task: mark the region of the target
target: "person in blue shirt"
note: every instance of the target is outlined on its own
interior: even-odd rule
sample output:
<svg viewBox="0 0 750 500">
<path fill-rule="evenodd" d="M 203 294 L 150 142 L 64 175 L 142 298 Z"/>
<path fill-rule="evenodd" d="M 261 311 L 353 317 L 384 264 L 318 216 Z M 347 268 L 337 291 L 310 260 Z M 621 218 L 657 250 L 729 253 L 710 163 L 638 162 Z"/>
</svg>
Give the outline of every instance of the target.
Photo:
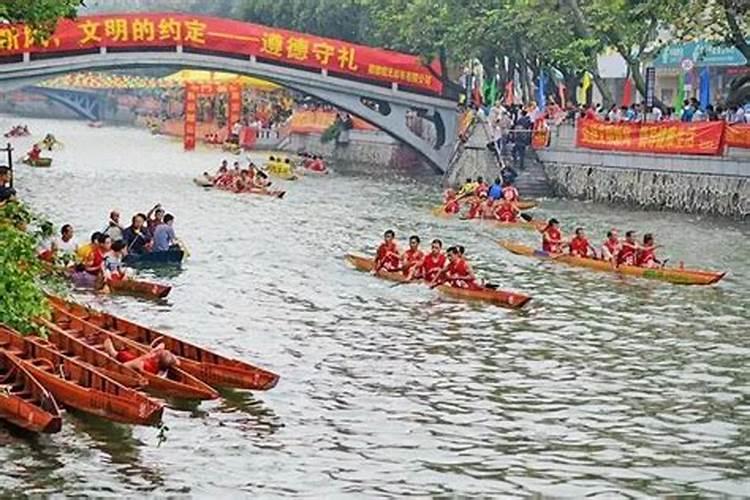
<svg viewBox="0 0 750 500">
<path fill-rule="evenodd" d="M 692 122 L 695 113 L 695 109 L 689 100 L 685 100 L 683 105 L 683 109 L 681 117 L 681 122 Z"/>
<path fill-rule="evenodd" d="M 156 227 L 153 236 L 153 252 L 162 252 L 170 250 L 173 246 L 177 245 L 178 241 L 173 227 L 174 221 L 174 217 L 171 213 L 164 216 L 163 223 Z"/>
<path fill-rule="evenodd" d="M 503 191 L 502 186 L 502 182 L 500 178 L 496 178 L 493 184 L 490 188 L 488 193 L 488 197 L 493 200 L 499 200 L 502 196 Z"/>
</svg>

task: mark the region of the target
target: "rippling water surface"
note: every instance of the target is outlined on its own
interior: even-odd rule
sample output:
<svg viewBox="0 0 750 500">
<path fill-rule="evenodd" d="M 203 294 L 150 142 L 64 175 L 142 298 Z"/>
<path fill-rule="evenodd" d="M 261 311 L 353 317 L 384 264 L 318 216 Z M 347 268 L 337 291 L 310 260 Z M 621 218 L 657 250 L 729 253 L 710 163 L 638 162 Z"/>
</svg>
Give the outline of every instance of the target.
<svg viewBox="0 0 750 500">
<path fill-rule="evenodd" d="M 557 215 L 567 231 L 579 223 L 598 236 L 612 226 L 654 232 L 672 259 L 703 268 L 731 271 L 727 279 L 714 288 L 685 287 L 600 274 L 510 255 L 495 244 L 499 237 L 535 242 L 533 233 L 507 233 L 430 217 L 428 209 L 438 197 L 437 178 L 390 170 L 368 173 L 355 166 L 341 166 L 337 175 L 287 184 L 288 198 L 283 201 L 205 191 L 193 185 L 192 177 L 217 166 L 223 155 L 208 150 L 185 154 L 178 143 L 127 128 L 90 129 L 81 123 L 28 120 L 37 140 L 51 130 L 66 144 L 49 171 L 18 167 L 17 178 L 23 197 L 58 223 L 73 223 L 81 239 L 105 226 L 111 208 L 130 214 L 160 202 L 176 216 L 176 232 L 189 243 L 192 256 L 180 271 L 149 276 L 175 285 L 167 303 L 158 304 L 127 298 L 82 297 L 95 305 L 277 371 L 283 377 L 277 388 L 267 393 L 226 392 L 217 402 L 169 404 L 167 441 L 159 447 L 156 429 L 118 425 L 77 414 L 67 414 L 61 434 L 30 439 L 0 427 L 0 492 L 78 495 L 300 496 L 315 497 L 437 495 L 642 497 L 669 494 L 750 495 L 748 473 L 750 450 L 750 251 L 748 226 L 694 216 L 634 211 L 570 201 L 545 201 L 541 216 Z M 393 227 L 403 241 L 411 233 L 465 245 L 476 270 L 504 287 L 534 295 L 530 307 L 521 312 L 445 299 L 421 286 L 393 286 L 350 269 L 342 259 L 347 251 L 372 251 L 384 229 Z M 3 130 L 19 120 L 8 116 L 0 121 Z M 20 150 L 32 141 L 17 141 Z"/>
</svg>

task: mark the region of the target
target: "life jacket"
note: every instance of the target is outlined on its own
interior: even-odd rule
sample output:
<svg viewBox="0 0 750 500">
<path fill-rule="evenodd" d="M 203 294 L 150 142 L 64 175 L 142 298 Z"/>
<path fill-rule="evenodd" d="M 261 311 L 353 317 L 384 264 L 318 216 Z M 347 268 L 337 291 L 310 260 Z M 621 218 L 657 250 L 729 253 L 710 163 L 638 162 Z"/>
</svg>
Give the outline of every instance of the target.
<svg viewBox="0 0 750 500">
<path fill-rule="evenodd" d="M 408 275 L 409 271 L 416 265 L 420 263 L 424 257 L 424 253 L 419 249 L 413 250 L 410 248 L 404 252 L 404 257 L 405 265 L 403 271 L 404 275 Z"/>
<path fill-rule="evenodd" d="M 424 258 L 421 270 L 423 278 L 427 281 L 432 281 L 445 266 L 446 256 L 441 253 L 436 256 L 431 253 Z"/>
<path fill-rule="evenodd" d="M 382 269 L 389 271 L 397 270 L 400 266 L 397 247 L 395 243 L 388 244 L 382 243 L 378 248 L 376 256 L 376 263 L 378 263 Z"/>
<path fill-rule="evenodd" d="M 545 252 L 552 253 L 559 253 L 560 249 L 561 231 L 557 228 L 551 226 L 546 228 L 543 234 L 542 248 Z"/>
<path fill-rule="evenodd" d="M 570 242 L 569 247 L 571 255 L 582 257 L 587 257 L 589 252 L 589 241 L 585 238 L 574 237 Z"/>
<path fill-rule="evenodd" d="M 497 220 L 504 222 L 512 223 L 517 221 L 517 211 L 513 203 L 506 200 L 500 202 L 495 210 L 495 216 Z"/>
<path fill-rule="evenodd" d="M 470 279 L 470 277 L 468 265 L 464 259 L 459 259 L 449 263 L 446 272 L 448 279 L 448 285 L 459 288 L 469 288 L 474 289 L 481 288 L 474 279 Z"/>
</svg>

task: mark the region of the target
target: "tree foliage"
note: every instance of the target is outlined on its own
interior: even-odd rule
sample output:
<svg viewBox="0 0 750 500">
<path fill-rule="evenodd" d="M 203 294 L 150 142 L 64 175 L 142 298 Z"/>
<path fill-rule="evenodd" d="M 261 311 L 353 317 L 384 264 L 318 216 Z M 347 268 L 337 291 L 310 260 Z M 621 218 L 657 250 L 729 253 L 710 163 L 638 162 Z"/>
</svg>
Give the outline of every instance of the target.
<svg viewBox="0 0 750 500">
<path fill-rule="evenodd" d="M 30 26 L 43 36 L 52 32 L 60 18 L 72 18 L 76 16 L 77 8 L 83 5 L 83 0 L 1 0 L 0 5 L 0 20 L 11 23 L 24 23 Z"/>
<path fill-rule="evenodd" d="M 36 255 L 36 249 L 41 235 L 41 227 L 50 224 L 32 215 L 21 203 L 12 202 L 0 207 L 0 321 L 24 333 L 28 333 L 34 330 L 32 322 L 34 318 L 49 315 L 47 300 L 40 286 L 45 275 L 45 271 Z"/>
</svg>

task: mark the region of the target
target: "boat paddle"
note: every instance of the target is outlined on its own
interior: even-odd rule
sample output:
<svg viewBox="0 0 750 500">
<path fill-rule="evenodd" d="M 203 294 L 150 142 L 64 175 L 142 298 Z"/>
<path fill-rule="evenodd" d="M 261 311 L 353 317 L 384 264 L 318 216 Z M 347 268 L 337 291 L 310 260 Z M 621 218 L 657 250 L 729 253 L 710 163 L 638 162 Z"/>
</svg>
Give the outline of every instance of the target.
<svg viewBox="0 0 750 500">
<path fill-rule="evenodd" d="M 190 258 L 191 255 L 187 245 L 185 244 L 183 240 L 177 238 L 176 242 L 180 248 L 181 248 L 184 253 L 185 258 Z"/>
</svg>

